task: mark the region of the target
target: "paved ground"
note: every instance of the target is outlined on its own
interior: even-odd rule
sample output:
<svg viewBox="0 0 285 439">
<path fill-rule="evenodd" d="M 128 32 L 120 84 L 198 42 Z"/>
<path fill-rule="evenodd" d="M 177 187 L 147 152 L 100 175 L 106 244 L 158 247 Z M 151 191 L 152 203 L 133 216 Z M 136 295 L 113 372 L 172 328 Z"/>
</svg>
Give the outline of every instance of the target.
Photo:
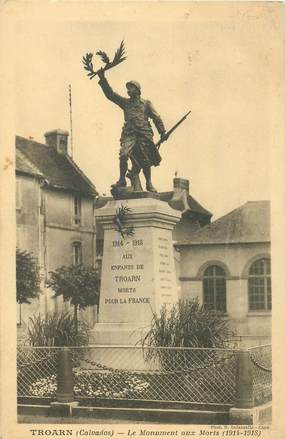
<svg viewBox="0 0 285 439">
<path fill-rule="evenodd" d="M 91 425 L 98 424 L 140 424 L 149 424 L 149 422 L 129 420 L 125 420 L 111 419 L 105 420 L 107 419 L 92 418 L 74 417 L 70 418 L 66 417 L 46 417 L 38 415 L 18 415 L 18 423 L 43 424 L 93 424 Z M 159 424 L 159 422 L 152 422 L 150 423 L 155 424 L 155 423 Z"/>
</svg>

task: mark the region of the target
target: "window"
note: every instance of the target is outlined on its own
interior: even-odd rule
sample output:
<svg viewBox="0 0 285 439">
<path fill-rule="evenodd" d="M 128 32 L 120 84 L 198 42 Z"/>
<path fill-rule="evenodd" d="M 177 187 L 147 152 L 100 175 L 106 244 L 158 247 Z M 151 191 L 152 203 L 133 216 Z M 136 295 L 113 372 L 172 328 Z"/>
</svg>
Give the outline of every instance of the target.
<svg viewBox="0 0 285 439">
<path fill-rule="evenodd" d="M 249 311 L 266 311 L 271 310 L 271 263 L 269 258 L 263 258 L 254 262 L 251 266 L 249 270 L 248 281 L 249 303 Z"/>
<path fill-rule="evenodd" d="M 81 198 L 79 195 L 75 195 L 73 199 L 73 224 L 78 225 L 82 224 L 81 223 Z"/>
<path fill-rule="evenodd" d="M 81 242 L 74 242 L 72 246 L 73 254 L 73 265 L 78 265 L 82 264 L 82 247 Z"/>
<path fill-rule="evenodd" d="M 96 242 L 96 252 L 95 269 L 96 267 L 101 277 L 102 264 L 103 252 L 104 243 L 103 239 L 97 239 Z"/>
<path fill-rule="evenodd" d="M 203 278 L 203 292 L 204 306 L 211 310 L 226 312 L 226 276 L 225 272 L 221 267 L 214 265 L 207 267 L 204 273 Z"/>
</svg>

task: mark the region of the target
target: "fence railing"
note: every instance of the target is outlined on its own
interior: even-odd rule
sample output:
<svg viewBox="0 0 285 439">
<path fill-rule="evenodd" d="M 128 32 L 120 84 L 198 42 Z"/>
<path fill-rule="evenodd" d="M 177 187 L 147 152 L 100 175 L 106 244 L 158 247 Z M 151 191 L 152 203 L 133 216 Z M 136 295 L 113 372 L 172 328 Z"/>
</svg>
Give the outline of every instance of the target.
<svg viewBox="0 0 285 439">
<path fill-rule="evenodd" d="M 258 405 L 264 402 L 272 399 L 272 352 L 271 345 L 266 345 L 254 347 L 249 349 L 249 355 L 252 366 L 253 396 L 254 401 L 254 405 Z"/>
<path fill-rule="evenodd" d="M 253 346 L 257 347 L 258 346 L 266 345 L 271 343 L 271 336 L 261 335 L 236 335 L 234 336 L 228 340 L 228 347 L 233 348 L 243 349 L 245 348 L 247 349 L 252 347 Z"/>
<path fill-rule="evenodd" d="M 18 396 L 29 397 L 34 397 L 49 398 L 56 393 L 57 385 L 56 380 L 58 365 L 58 355 L 61 348 L 47 347 L 41 347 L 19 346 L 17 350 L 17 390 Z"/>
<path fill-rule="evenodd" d="M 241 407 L 245 405 L 247 400 L 254 401 L 260 404 L 270 397 L 271 385 L 271 374 L 269 370 L 269 359 L 271 355 L 271 346 L 259 347 L 244 351 L 233 349 L 180 348 L 146 348 L 130 346 L 90 346 L 65 348 L 51 347 L 35 347 L 19 346 L 18 351 L 18 397 L 59 399 L 59 395 L 63 389 L 63 394 L 80 401 L 88 399 L 99 400 L 148 401 L 223 405 L 234 406 L 238 395 Z M 243 369 L 252 384 L 252 394 L 248 393 L 251 387 L 244 383 Z"/>
</svg>

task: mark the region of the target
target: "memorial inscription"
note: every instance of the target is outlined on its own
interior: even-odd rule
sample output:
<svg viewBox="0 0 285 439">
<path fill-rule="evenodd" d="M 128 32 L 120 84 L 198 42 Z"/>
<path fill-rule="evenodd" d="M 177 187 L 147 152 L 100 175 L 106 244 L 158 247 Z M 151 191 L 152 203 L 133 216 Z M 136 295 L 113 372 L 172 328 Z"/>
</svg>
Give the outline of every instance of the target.
<svg viewBox="0 0 285 439">
<path fill-rule="evenodd" d="M 137 262 L 141 262 L 135 260 L 139 255 L 133 252 L 133 250 L 144 246 L 144 239 L 133 239 L 132 241 L 118 240 L 112 240 L 112 248 L 119 248 L 122 252 L 120 256 L 121 261 L 116 264 L 112 264 L 110 267 L 113 284 L 115 285 L 116 290 L 116 294 L 137 294 L 143 281 L 144 264 Z M 150 297 L 141 297 L 129 296 L 131 297 L 105 298 L 104 302 L 106 305 L 123 304 L 141 304 L 150 303 Z M 126 260 L 131 260 L 132 264 L 125 263 Z M 123 252 L 125 248 L 127 251 Z"/>
<path fill-rule="evenodd" d="M 170 259 L 169 259 L 171 252 L 171 248 L 172 244 L 168 238 L 158 237 L 158 245 L 157 245 L 159 257 L 159 284 L 160 288 L 163 292 L 162 293 L 162 297 L 167 305 L 169 302 L 170 304 L 172 295 L 171 291 L 173 288 L 173 280 L 171 276 L 171 272 L 168 267 L 170 267 Z"/>
<path fill-rule="evenodd" d="M 97 210 L 96 216 L 104 231 L 104 250 L 102 268 L 99 321 L 94 329 L 95 342 L 99 344 L 136 344 L 150 325 L 153 318 L 153 313 L 159 312 L 162 306 L 166 305 L 170 307 L 177 299 L 177 286 L 174 266 L 172 228 L 179 218 L 179 214 L 166 203 L 155 198 L 148 198 L 128 199 L 125 203 L 132 211 L 125 225 L 134 224 L 134 236 L 121 236 L 120 232 L 114 227 L 114 214 L 117 210 L 118 202 L 112 201 L 108 202 L 106 206 Z"/>
</svg>

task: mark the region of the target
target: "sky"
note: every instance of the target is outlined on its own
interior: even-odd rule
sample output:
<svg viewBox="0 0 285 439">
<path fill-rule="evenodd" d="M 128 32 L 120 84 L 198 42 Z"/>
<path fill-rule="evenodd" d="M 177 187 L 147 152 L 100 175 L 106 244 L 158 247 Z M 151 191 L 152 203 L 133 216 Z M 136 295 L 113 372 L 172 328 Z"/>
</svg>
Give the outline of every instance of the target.
<svg viewBox="0 0 285 439">
<path fill-rule="evenodd" d="M 104 97 L 96 79 L 88 80 L 82 64 L 82 56 L 87 52 L 94 52 L 94 69 L 101 67 L 101 61 L 95 54 L 100 48 L 112 57 L 121 40 L 125 41 L 127 60 L 107 73 L 107 78 L 115 91 L 126 96 L 125 83 L 132 79 L 139 81 L 142 88 L 142 97 L 151 100 L 168 129 L 190 109 L 192 113 L 161 148 L 162 161 L 160 166 L 153 169 L 153 183 L 159 191 L 171 190 L 175 173 L 180 177 L 190 179 L 190 194 L 217 218 L 250 200 L 270 199 L 270 154 L 274 147 L 274 112 L 278 110 L 274 100 L 278 93 L 279 67 L 278 24 L 269 4 L 239 4 L 177 3 L 177 7 L 166 3 L 118 3 L 102 2 L 89 8 L 74 8 L 69 3 L 69 10 L 53 3 L 46 12 L 37 7 L 30 13 L 19 15 L 15 33 L 16 109 L 15 124 L 16 134 L 44 143 L 44 132 L 57 128 L 70 130 L 68 88 L 70 83 L 72 88 L 73 136 L 73 158 L 95 185 L 100 194 L 109 194 L 110 185 L 118 179 L 119 142 L 123 118 L 122 110 Z"/>
</svg>

